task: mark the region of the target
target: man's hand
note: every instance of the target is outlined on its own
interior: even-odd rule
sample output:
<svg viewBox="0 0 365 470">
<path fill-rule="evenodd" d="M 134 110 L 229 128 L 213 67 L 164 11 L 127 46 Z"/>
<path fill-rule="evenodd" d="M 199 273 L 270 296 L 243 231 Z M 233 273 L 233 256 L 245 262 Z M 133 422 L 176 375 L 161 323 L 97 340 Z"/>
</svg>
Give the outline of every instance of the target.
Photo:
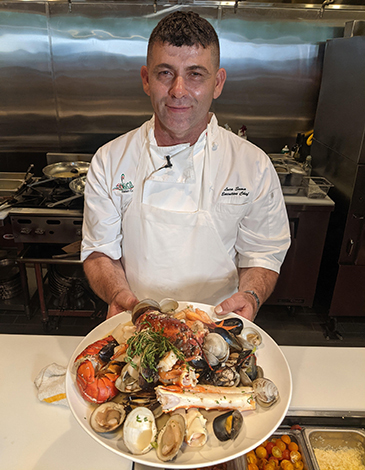
<svg viewBox="0 0 365 470">
<path fill-rule="evenodd" d="M 249 294 L 242 292 L 237 292 L 230 297 L 219 304 L 215 309 L 215 313 L 218 315 L 225 315 L 231 312 L 233 312 L 251 321 L 254 321 L 257 311 L 257 305 L 255 299 Z"/>
<path fill-rule="evenodd" d="M 130 290 L 122 290 L 115 295 L 110 303 L 107 315 L 107 319 L 112 317 L 121 312 L 128 310 L 132 310 L 133 308 L 139 301 L 133 294 Z"/>
</svg>

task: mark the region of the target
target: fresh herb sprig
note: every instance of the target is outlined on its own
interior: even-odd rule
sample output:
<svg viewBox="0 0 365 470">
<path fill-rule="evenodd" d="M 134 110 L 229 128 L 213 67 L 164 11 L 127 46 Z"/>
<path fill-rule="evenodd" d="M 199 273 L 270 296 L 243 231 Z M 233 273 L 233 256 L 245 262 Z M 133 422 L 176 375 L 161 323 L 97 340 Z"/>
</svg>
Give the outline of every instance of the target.
<svg viewBox="0 0 365 470">
<path fill-rule="evenodd" d="M 147 328 L 140 331 L 128 339 L 127 344 L 128 344 L 126 362 L 128 362 L 135 368 L 138 366 L 132 361 L 135 356 L 140 356 L 140 364 L 142 368 L 146 368 L 157 372 L 157 365 L 159 361 L 167 352 L 172 351 L 174 352 L 178 359 L 186 363 L 184 354 L 176 347 L 163 335 L 163 331 L 159 332 Z"/>
</svg>

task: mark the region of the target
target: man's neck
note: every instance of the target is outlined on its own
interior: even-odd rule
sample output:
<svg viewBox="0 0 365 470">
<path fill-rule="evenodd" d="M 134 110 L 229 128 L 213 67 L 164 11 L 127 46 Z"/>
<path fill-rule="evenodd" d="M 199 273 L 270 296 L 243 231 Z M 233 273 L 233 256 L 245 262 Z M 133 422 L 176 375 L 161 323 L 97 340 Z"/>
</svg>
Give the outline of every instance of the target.
<svg viewBox="0 0 365 470">
<path fill-rule="evenodd" d="M 210 117 L 208 114 L 206 122 L 202 123 L 202 125 L 188 132 L 181 135 L 172 132 L 165 128 L 163 128 L 157 118 L 155 120 L 155 128 L 154 133 L 157 145 L 161 147 L 166 146 L 172 146 L 185 143 L 189 143 L 190 145 L 194 145 L 197 141 L 202 133 L 207 127 Z"/>
</svg>

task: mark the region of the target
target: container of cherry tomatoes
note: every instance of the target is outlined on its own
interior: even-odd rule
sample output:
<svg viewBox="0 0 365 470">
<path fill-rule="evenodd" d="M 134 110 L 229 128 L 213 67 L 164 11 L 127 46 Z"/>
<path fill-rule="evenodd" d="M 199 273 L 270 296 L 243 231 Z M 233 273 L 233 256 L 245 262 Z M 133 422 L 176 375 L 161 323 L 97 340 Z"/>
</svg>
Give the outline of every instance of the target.
<svg viewBox="0 0 365 470">
<path fill-rule="evenodd" d="M 272 436 L 257 447 L 243 456 L 245 460 L 245 466 L 239 464 L 237 468 L 244 468 L 248 470 L 314 470 L 310 460 L 303 437 L 300 430 L 290 429 L 283 429 L 279 428 Z"/>
</svg>

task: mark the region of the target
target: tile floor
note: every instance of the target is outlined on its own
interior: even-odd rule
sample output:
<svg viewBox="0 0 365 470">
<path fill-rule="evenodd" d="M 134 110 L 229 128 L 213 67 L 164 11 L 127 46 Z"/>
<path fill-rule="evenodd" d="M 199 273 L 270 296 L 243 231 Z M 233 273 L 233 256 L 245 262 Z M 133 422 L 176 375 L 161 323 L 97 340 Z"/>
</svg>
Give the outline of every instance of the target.
<svg viewBox="0 0 365 470">
<path fill-rule="evenodd" d="M 286 307 L 263 305 L 256 319 L 256 323 L 274 339 L 279 345 L 361 347 L 365 346 L 365 317 L 340 317 L 336 319 L 330 319 L 322 305 L 316 305 L 312 308 L 295 307 L 290 309 Z M 46 327 L 43 323 L 37 299 L 35 284 L 32 280 L 32 273 L 28 274 L 32 298 L 30 319 L 21 311 L 7 308 L 4 302 L 0 302 L 0 334 L 30 334 L 41 335 L 45 334 L 58 335 L 84 336 L 104 320 L 105 316 L 81 317 L 72 316 L 66 317 L 51 317 Z"/>
</svg>

